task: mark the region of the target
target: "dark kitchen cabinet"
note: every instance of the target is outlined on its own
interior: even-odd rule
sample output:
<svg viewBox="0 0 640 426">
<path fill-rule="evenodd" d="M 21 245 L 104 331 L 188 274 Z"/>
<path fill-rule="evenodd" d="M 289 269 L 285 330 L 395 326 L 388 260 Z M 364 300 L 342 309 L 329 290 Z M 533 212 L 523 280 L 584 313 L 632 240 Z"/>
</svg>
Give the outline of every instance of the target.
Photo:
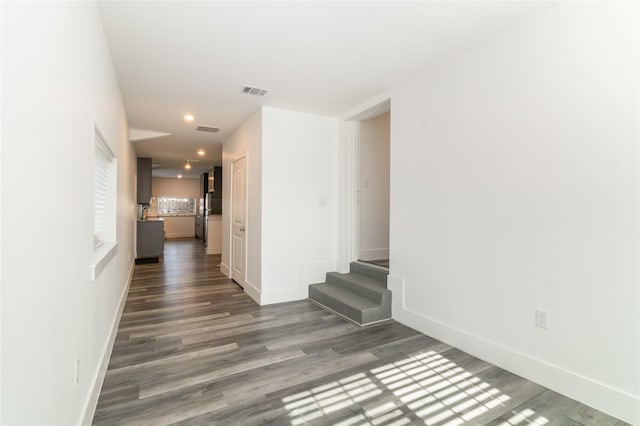
<svg viewBox="0 0 640 426">
<path fill-rule="evenodd" d="M 214 179 L 213 180 L 213 194 L 212 201 L 213 201 L 211 209 L 213 214 L 222 214 L 222 167 L 215 167 L 213 170 Z"/>
<path fill-rule="evenodd" d="M 137 158 L 137 204 L 150 204 L 152 196 L 152 158 Z"/>
<path fill-rule="evenodd" d="M 208 183 L 206 192 L 210 192 L 210 193 L 214 192 L 214 181 L 215 177 L 214 172 L 214 168 L 210 168 L 207 173 Z"/>
<path fill-rule="evenodd" d="M 201 184 L 201 189 L 203 197 L 206 197 L 206 195 L 209 191 L 209 178 L 208 173 L 203 173 L 201 176 L 200 180 Z"/>
<path fill-rule="evenodd" d="M 217 197 L 218 195 L 221 199 L 222 193 L 222 167 L 215 167 L 214 170 L 214 193 L 218 194 Z"/>
<path fill-rule="evenodd" d="M 146 220 L 137 222 L 137 233 L 136 237 L 137 241 L 137 259 L 157 258 L 162 256 L 164 247 L 164 220 Z"/>
<path fill-rule="evenodd" d="M 205 239 L 204 238 L 203 233 L 203 217 L 201 216 L 196 216 L 195 219 L 195 237 L 201 240 Z"/>
</svg>

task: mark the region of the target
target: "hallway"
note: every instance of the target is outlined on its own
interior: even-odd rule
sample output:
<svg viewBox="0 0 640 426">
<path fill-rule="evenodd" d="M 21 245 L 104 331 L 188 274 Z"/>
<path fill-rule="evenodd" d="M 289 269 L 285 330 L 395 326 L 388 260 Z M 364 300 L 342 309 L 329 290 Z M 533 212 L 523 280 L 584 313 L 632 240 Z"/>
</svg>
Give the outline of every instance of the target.
<svg viewBox="0 0 640 426">
<path fill-rule="evenodd" d="M 262 307 L 255 304 L 238 286 L 219 271 L 220 255 L 206 255 L 202 244 L 195 239 L 167 240 L 161 263 L 136 266 L 94 419 L 94 425 L 137 424 L 161 425 L 174 424 L 341 424 L 430 425 L 489 424 L 503 425 L 547 424 L 622 425 L 626 424 L 392 321 L 362 328 L 331 315 L 306 301 L 300 301 Z"/>
</svg>

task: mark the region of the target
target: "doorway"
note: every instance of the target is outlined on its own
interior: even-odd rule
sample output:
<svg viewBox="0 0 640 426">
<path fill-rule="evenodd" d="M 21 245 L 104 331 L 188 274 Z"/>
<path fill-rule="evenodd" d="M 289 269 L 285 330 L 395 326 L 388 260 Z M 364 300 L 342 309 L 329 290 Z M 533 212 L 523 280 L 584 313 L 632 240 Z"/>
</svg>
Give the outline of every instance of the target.
<svg viewBox="0 0 640 426">
<path fill-rule="evenodd" d="M 386 110 L 375 116 L 360 120 L 360 135 L 358 159 L 358 219 L 357 260 L 385 268 L 389 268 L 389 229 L 390 193 L 390 111 Z"/>
<path fill-rule="evenodd" d="M 246 237 L 247 197 L 247 180 L 246 157 L 243 157 L 231 163 L 231 223 L 230 278 L 244 288 L 246 279 Z"/>
</svg>

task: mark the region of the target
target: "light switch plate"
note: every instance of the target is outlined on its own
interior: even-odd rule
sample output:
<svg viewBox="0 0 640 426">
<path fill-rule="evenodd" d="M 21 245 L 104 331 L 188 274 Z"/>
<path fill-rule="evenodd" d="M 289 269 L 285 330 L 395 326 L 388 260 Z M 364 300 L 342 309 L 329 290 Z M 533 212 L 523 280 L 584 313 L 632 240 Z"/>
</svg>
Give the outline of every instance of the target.
<svg viewBox="0 0 640 426">
<path fill-rule="evenodd" d="M 536 309 L 535 323 L 537 327 L 545 329 L 549 329 L 549 317 L 548 312 L 544 311 L 545 310 Z"/>
</svg>

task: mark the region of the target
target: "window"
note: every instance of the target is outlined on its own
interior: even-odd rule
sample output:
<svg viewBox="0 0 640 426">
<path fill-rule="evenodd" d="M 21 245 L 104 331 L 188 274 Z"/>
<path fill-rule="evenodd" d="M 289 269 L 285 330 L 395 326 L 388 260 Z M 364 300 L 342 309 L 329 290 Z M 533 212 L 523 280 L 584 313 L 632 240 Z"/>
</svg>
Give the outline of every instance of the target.
<svg viewBox="0 0 640 426">
<path fill-rule="evenodd" d="M 115 156 L 97 127 L 96 125 L 95 130 L 94 165 L 94 249 L 99 248 L 105 241 L 115 241 L 115 213 L 116 169 L 116 160 Z"/>
<path fill-rule="evenodd" d="M 161 216 L 194 216 L 196 213 L 196 198 L 161 197 L 158 197 L 158 214 Z"/>
</svg>

